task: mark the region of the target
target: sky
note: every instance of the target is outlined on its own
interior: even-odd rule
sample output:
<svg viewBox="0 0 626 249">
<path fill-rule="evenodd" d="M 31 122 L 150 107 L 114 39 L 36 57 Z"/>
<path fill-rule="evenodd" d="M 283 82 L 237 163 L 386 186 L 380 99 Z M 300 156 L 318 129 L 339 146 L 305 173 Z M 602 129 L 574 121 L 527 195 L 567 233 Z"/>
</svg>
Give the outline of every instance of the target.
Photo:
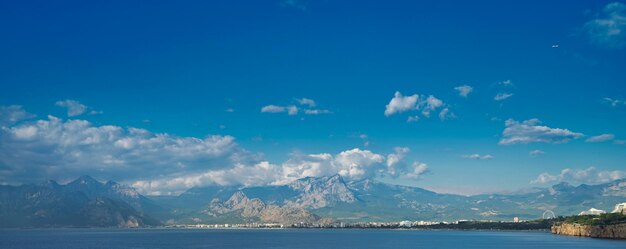
<svg viewBox="0 0 626 249">
<path fill-rule="evenodd" d="M 65 182 L 82 175 L 126 183 L 149 195 L 177 194 L 191 187 L 213 185 L 241 185 L 254 186 L 284 184 L 302 177 L 341 174 L 346 181 L 375 178 L 388 183 L 416 186 L 444 193 L 470 194 L 511 191 L 546 186 L 560 182 L 596 184 L 626 178 L 626 1 L 360 1 L 338 0 L 182 1 L 2 1 L 0 2 L 0 152 L 0 184 L 36 183 L 49 179 Z"/>
</svg>

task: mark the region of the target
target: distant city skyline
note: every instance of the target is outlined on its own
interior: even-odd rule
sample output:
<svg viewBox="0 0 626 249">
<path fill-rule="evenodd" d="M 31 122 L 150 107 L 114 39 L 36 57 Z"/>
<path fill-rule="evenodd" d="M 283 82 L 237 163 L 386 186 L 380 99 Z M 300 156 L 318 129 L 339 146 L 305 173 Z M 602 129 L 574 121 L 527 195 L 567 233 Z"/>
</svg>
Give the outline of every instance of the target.
<svg viewBox="0 0 626 249">
<path fill-rule="evenodd" d="M 0 29 L 6 38 L 0 41 L 0 184 L 34 183 L 47 180 L 70 181 L 82 175 L 125 183 L 148 195 L 178 194 L 192 187 L 212 185 L 237 185 L 256 186 L 282 184 L 301 178 L 340 174 L 346 181 L 375 178 L 388 183 L 415 186 L 443 193 L 469 194 L 518 191 L 562 182 L 596 184 L 626 178 L 626 53 L 626 3 L 617 1 L 560 1 L 544 3 L 480 1 L 436 2 L 393 1 L 388 2 L 270 0 L 243 2 L 222 1 L 154 2 L 150 5 L 122 1 L 103 4 L 83 2 L 0 2 Z"/>
</svg>

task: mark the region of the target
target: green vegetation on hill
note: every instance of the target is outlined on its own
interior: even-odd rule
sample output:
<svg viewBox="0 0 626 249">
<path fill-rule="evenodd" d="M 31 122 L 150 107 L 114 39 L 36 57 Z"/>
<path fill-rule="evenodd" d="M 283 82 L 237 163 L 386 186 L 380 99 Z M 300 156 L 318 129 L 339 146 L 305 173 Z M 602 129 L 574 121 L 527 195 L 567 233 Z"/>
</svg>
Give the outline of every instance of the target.
<svg viewBox="0 0 626 249">
<path fill-rule="evenodd" d="M 565 223 L 573 223 L 583 225 L 610 225 L 617 224 L 626 223 L 626 215 L 618 213 L 606 213 L 608 214 L 594 215 L 587 215 L 573 216 L 565 218 Z"/>
</svg>

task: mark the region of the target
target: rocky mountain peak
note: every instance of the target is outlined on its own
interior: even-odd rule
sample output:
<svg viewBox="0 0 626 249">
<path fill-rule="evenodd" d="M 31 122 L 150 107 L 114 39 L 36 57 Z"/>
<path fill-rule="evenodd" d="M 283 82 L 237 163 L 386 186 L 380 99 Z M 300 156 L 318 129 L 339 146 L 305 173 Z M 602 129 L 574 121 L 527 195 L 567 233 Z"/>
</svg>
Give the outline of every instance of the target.
<svg viewBox="0 0 626 249">
<path fill-rule="evenodd" d="M 134 199 L 139 198 L 142 196 L 136 190 L 136 189 L 130 186 L 118 183 L 114 181 L 107 181 L 105 185 L 108 189 L 114 193 L 124 197 Z"/>
<path fill-rule="evenodd" d="M 69 183 L 68 185 L 103 185 L 101 182 L 87 175 L 84 175 L 80 177 Z"/>
<path fill-rule="evenodd" d="M 245 218 L 254 217 L 258 216 L 260 213 L 266 206 L 264 202 L 257 198 L 250 199 L 241 191 L 237 191 L 227 200 L 223 203 L 218 200 L 220 199 L 213 199 L 209 205 L 208 210 L 210 214 L 222 214 L 242 210 L 241 216 Z"/>
<path fill-rule="evenodd" d="M 347 186 L 339 174 L 317 178 L 310 177 L 295 181 L 288 186 L 291 188 L 300 192 L 296 199 L 297 200 L 287 202 L 289 206 L 315 209 L 334 205 L 341 202 L 352 203 L 356 201 L 356 198 L 354 194 Z"/>
</svg>

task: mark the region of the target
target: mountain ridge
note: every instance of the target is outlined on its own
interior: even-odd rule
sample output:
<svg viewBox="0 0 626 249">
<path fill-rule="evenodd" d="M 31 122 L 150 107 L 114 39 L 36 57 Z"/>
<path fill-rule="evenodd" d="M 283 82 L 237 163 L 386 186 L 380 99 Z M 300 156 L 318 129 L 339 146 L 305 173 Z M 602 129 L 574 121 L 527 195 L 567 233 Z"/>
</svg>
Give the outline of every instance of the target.
<svg viewBox="0 0 626 249">
<path fill-rule="evenodd" d="M 389 184 L 373 179 L 364 179 L 357 181 L 345 181 L 339 174 L 330 176 L 301 178 L 285 185 L 271 186 L 212 186 L 192 188 L 177 196 L 150 197 L 142 195 L 132 187 L 112 181 L 102 182 L 88 176 L 83 176 L 66 184 L 60 184 L 52 180 L 37 184 L 26 184 L 18 186 L 0 185 L 0 223 L 6 227 L 98 226 L 134 227 L 167 224 L 266 222 L 286 224 L 302 222 L 314 223 L 324 219 L 350 222 L 363 221 L 426 220 L 449 221 L 464 219 L 491 220 L 510 220 L 514 217 L 525 219 L 539 219 L 546 210 L 552 210 L 558 215 L 571 215 L 590 208 L 609 209 L 617 203 L 626 202 L 626 178 L 597 185 L 559 183 L 547 188 L 538 188 L 533 191 L 514 194 L 485 194 L 470 196 L 437 193 L 422 188 Z"/>
</svg>

